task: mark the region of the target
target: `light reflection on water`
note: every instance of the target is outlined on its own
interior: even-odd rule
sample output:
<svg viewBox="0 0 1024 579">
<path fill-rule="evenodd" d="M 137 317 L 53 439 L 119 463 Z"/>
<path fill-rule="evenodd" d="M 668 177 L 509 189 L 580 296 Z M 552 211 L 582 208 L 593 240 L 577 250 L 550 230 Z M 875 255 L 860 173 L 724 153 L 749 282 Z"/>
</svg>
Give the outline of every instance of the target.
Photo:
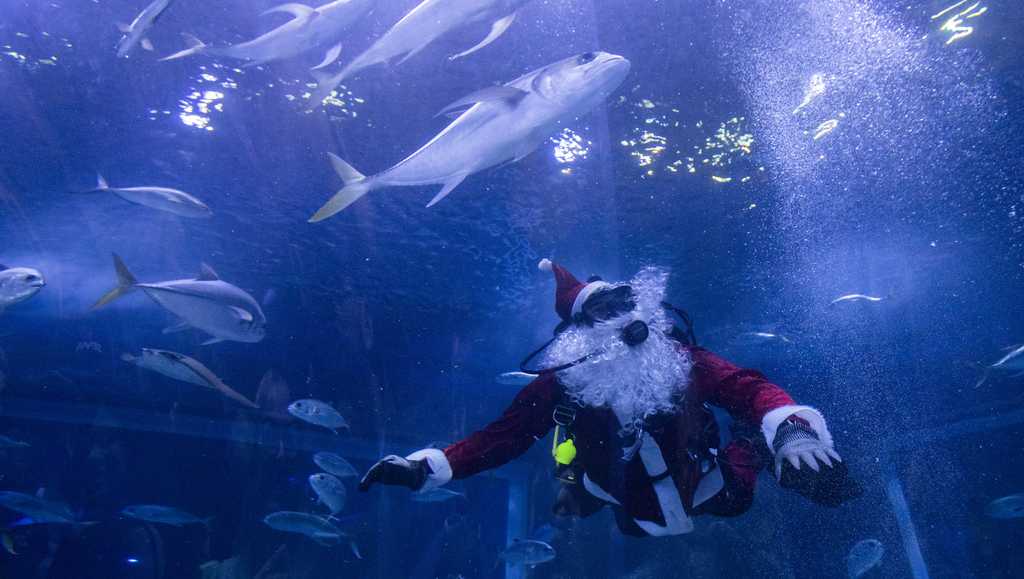
<svg viewBox="0 0 1024 579">
<path fill-rule="evenodd" d="M 555 145 L 553 149 L 553 153 L 556 160 L 559 164 L 569 165 L 587 158 L 593 145 L 592 141 L 584 139 L 581 135 L 568 128 L 564 128 L 557 136 L 550 139 L 551 143 Z M 566 166 L 561 169 L 561 173 L 565 175 L 571 175 L 573 172 L 571 167 Z"/>
<path fill-rule="evenodd" d="M 630 137 L 618 141 L 642 170 L 641 179 L 661 174 L 707 175 L 713 183 L 745 183 L 750 181 L 753 169 L 747 164 L 738 162 L 753 155 L 755 138 L 746 128 L 746 117 L 734 117 L 716 124 L 706 124 L 701 120 L 686 122 L 682 110 L 647 98 L 630 103 L 625 97 L 619 103 L 630 107 L 635 124 L 630 130 Z"/>
<path fill-rule="evenodd" d="M 966 24 L 968 20 L 981 16 L 988 11 L 988 6 L 983 6 L 980 0 L 969 4 L 966 9 L 959 9 L 963 6 L 968 4 L 970 0 L 961 0 L 933 15 L 931 20 L 937 20 L 949 15 L 943 22 L 939 29 L 942 32 L 950 34 L 950 38 L 945 42 L 946 46 L 973 34 L 975 28 Z"/>
</svg>

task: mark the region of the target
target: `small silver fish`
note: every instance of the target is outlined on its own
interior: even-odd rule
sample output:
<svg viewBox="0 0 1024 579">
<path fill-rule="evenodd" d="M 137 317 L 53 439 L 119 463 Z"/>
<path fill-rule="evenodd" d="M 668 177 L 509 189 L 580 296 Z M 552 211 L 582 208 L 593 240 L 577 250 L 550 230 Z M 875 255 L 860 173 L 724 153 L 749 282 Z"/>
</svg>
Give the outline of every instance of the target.
<svg viewBox="0 0 1024 579">
<path fill-rule="evenodd" d="M 149 522 L 164 524 L 175 526 L 181 526 L 193 524 L 201 524 L 208 525 L 210 519 L 203 519 L 192 514 L 173 507 L 158 505 L 132 505 L 122 509 L 121 514 L 133 518 Z"/>
<path fill-rule="evenodd" d="M 845 302 L 867 302 L 876 303 L 884 300 L 882 297 L 878 297 L 861 294 L 847 294 L 849 295 L 844 295 L 833 300 L 829 303 L 832 305 Z"/>
<path fill-rule="evenodd" d="M 0 313 L 8 307 L 26 300 L 32 297 L 46 285 L 43 275 L 36 269 L 21 267 L 9 268 L 0 264 Z"/>
<path fill-rule="evenodd" d="M 213 216 L 212 210 L 204 203 L 190 194 L 183 191 L 164 187 L 148 186 L 121 188 L 114 188 L 109 185 L 102 175 L 97 175 L 98 182 L 96 187 L 88 192 L 92 193 L 109 192 L 131 203 L 170 213 L 187 218 L 209 218 Z"/>
<path fill-rule="evenodd" d="M 259 408 L 256 404 L 224 383 L 218 376 L 197 360 L 179 353 L 163 350 L 143 348 L 141 356 L 137 357 L 126 353 L 121 356 L 123 360 L 148 370 L 153 371 L 171 378 L 216 390 L 226 397 L 231 399 L 249 408 Z"/>
<path fill-rule="evenodd" d="M 317 452 L 313 457 L 313 462 L 323 470 L 331 474 L 341 478 L 358 477 L 359 473 L 346 459 L 334 453 L 328 452 Z"/>
<path fill-rule="evenodd" d="M 4 435 L 0 435 L 0 448 L 26 448 L 31 446 L 29 443 L 14 439 L 10 437 Z"/>
<path fill-rule="evenodd" d="M 324 517 L 295 511 L 280 511 L 267 515 L 264 519 L 264 523 L 276 530 L 304 535 L 324 546 L 335 546 L 341 543 L 344 536 L 343 532 L 334 524 Z"/>
<path fill-rule="evenodd" d="M 0 506 L 4 507 L 31 518 L 37 523 L 76 523 L 76 517 L 66 504 L 42 498 L 42 488 L 36 496 L 10 491 L 0 492 Z"/>
<path fill-rule="evenodd" d="M 999 360 L 992 365 L 980 368 L 980 376 L 974 387 L 978 388 L 987 382 L 993 372 L 1006 373 L 1013 373 L 1012 378 L 1024 376 L 1024 345 L 1020 346 L 1013 346 L 1009 348 L 1010 351 Z"/>
<path fill-rule="evenodd" d="M 317 495 L 319 499 L 330 511 L 332 516 L 337 514 L 344 508 L 347 496 L 347 492 L 343 483 L 336 477 L 330 474 L 324 473 L 317 473 L 309 476 L 309 483 Z"/>
<path fill-rule="evenodd" d="M 872 539 L 866 539 L 855 544 L 851 549 L 847 557 L 847 565 L 848 575 L 850 579 L 857 579 L 876 566 L 880 563 L 885 551 L 884 546 L 878 540 Z"/>
<path fill-rule="evenodd" d="M 784 335 L 767 332 L 744 332 L 736 336 L 733 341 L 733 345 L 742 346 L 748 346 L 765 345 L 773 343 L 779 343 L 790 344 L 793 342 Z"/>
<path fill-rule="evenodd" d="M 443 502 L 457 498 L 465 498 L 465 494 L 442 488 L 436 488 L 428 490 L 412 493 L 412 501 L 423 503 L 430 503 Z"/>
<path fill-rule="evenodd" d="M 537 375 L 520 372 L 507 372 L 501 374 L 496 378 L 496 382 L 503 385 L 514 386 L 525 386 L 537 379 Z"/>
<path fill-rule="evenodd" d="M 349 425 L 343 416 L 331 406 L 325 402 L 313 399 L 303 399 L 294 402 L 287 407 L 290 414 L 303 421 L 329 429 L 336 432 L 340 428 L 349 429 Z"/>
<path fill-rule="evenodd" d="M 986 513 L 988 517 L 999 519 L 1011 519 L 1024 517 L 1024 494 L 1014 494 L 994 500 L 986 507 Z"/>
<path fill-rule="evenodd" d="M 556 558 L 556 552 L 552 546 L 542 541 L 529 539 L 525 540 L 520 539 L 516 539 L 498 556 L 507 563 L 532 566 L 551 561 Z"/>
</svg>

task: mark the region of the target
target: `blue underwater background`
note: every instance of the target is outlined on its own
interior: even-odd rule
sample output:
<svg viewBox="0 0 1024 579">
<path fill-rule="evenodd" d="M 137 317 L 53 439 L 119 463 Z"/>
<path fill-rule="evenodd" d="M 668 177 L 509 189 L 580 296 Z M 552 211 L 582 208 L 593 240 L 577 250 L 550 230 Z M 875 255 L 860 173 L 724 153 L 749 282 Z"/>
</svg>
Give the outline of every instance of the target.
<svg viewBox="0 0 1024 579">
<path fill-rule="evenodd" d="M 996 373 L 979 388 L 977 371 L 1024 341 L 1024 123 L 1024 5 L 1007 0 L 894 2 L 890 0 L 533 0 L 496 43 L 462 60 L 447 59 L 486 36 L 488 26 L 469 26 L 440 39 L 401 65 L 376 66 L 345 81 L 336 99 L 314 113 L 305 111 L 320 53 L 257 67 L 207 55 L 161 63 L 158 57 L 184 48 L 181 31 L 224 44 L 252 38 L 281 16 L 260 16 L 275 0 L 176 1 L 151 31 L 155 50 L 117 59 L 118 21 L 130 21 L 145 5 L 137 0 L 0 1 L 0 263 L 42 270 L 48 284 L 38 295 L 0 313 L 0 433 L 32 446 L 0 450 L 0 489 L 59 498 L 89 525 L 14 525 L 23 515 L 0 508 L 10 547 L 0 551 L 0 578 L 152 578 L 845 577 L 850 549 L 865 538 L 881 541 L 885 556 L 863 577 L 1021 577 L 1024 521 L 987 516 L 992 499 L 1024 492 L 1022 379 Z M 276 510 L 318 511 L 307 481 L 315 450 L 337 451 L 362 471 L 380 456 L 460 439 L 498 415 L 518 390 L 494 381 L 552 334 L 555 323 L 552 279 L 535 265 L 548 256 L 578 274 L 622 281 L 649 264 L 670 269 L 669 300 L 692 314 L 700 343 L 740 365 L 758 368 L 801 402 L 823 410 L 842 455 L 867 492 L 838 510 L 814 506 L 762 475 L 753 509 L 737 519 L 699 519 L 694 534 L 665 539 L 622 538 L 607 512 L 560 529 L 549 539 L 558 557 L 535 568 L 498 563 L 505 544 L 547 525 L 557 489 L 547 440 L 505 469 L 452 484 L 465 497 L 438 503 L 413 503 L 403 488 L 350 493 L 341 520 L 363 556 L 267 528 L 262 517 Z M 621 54 L 633 63 L 626 81 L 595 111 L 568 123 L 530 157 L 471 176 L 442 203 L 426 209 L 436 187 L 382 188 L 322 224 L 306 221 L 342 184 L 325 158 L 332 151 L 368 174 L 384 171 L 446 126 L 434 113 L 468 93 L 592 49 Z M 142 282 L 191 277 L 203 261 L 264 304 L 268 334 L 262 342 L 205 345 L 202 332 L 162 333 L 175 320 L 140 293 L 93 312 L 89 307 L 116 282 L 110 254 L 118 253 Z M 209 390 L 141 370 L 120 358 L 144 347 L 182 352 L 201 361 L 233 388 L 254 400 L 268 370 L 277 393 L 332 403 L 352 426 L 338 435 L 280 415 L 245 410 Z M 213 208 L 212 220 L 189 220 L 103 195 L 77 193 L 94 185 L 97 171 L 115 186 L 158 184 L 191 192 Z M 348 32 L 340 61 L 355 57 L 417 4 L 410 0 L 387 0 Z M 124 519 L 119 510 L 139 502 L 170 505 L 211 520 L 208 525 L 167 526 Z M 847 293 L 883 297 L 879 302 L 830 302 Z M 787 339 L 745 341 L 752 331 Z M 827 88 L 802 106 L 815 81 Z"/>
</svg>

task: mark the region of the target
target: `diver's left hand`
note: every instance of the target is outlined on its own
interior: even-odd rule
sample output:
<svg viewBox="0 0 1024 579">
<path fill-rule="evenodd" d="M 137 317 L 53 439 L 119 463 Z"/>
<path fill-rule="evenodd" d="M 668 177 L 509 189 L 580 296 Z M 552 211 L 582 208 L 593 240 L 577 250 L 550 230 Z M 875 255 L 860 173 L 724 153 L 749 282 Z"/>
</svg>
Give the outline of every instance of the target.
<svg viewBox="0 0 1024 579">
<path fill-rule="evenodd" d="M 777 480 L 781 480 L 784 461 L 788 461 L 795 469 L 800 470 L 802 462 L 816 472 L 820 472 L 820 463 L 833 468 L 833 461 L 842 462 L 840 457 L 833 448 L 820 441 L 816 433 L 808 427 L 796 422 L 786 422 L 778 428 L 773 445 L 775 452 L 775 467 L 774 472 Z"/>
</svg>

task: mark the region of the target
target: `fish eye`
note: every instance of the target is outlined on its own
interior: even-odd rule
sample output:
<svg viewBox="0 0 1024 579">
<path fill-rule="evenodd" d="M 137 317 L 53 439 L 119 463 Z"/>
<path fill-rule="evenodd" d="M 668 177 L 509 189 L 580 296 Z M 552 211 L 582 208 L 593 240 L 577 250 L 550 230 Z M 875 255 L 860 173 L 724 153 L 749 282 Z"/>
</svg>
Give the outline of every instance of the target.
<svg viewBox="0 0 1024 579">
<path fill-rule="evenodd" d="M 39 280 L 39 276 L 37 276 L 33 274 L 30 274 L 25 276 L 25 280 L 30 282 Z"/>
<path fill-rule="evenodd" d="M 595 60 L 597 55 L 593 52 L 588 52 L 581 55 L 577 58 L 577 65 L 584 65 L 589 63 Z"/>
</svg>

